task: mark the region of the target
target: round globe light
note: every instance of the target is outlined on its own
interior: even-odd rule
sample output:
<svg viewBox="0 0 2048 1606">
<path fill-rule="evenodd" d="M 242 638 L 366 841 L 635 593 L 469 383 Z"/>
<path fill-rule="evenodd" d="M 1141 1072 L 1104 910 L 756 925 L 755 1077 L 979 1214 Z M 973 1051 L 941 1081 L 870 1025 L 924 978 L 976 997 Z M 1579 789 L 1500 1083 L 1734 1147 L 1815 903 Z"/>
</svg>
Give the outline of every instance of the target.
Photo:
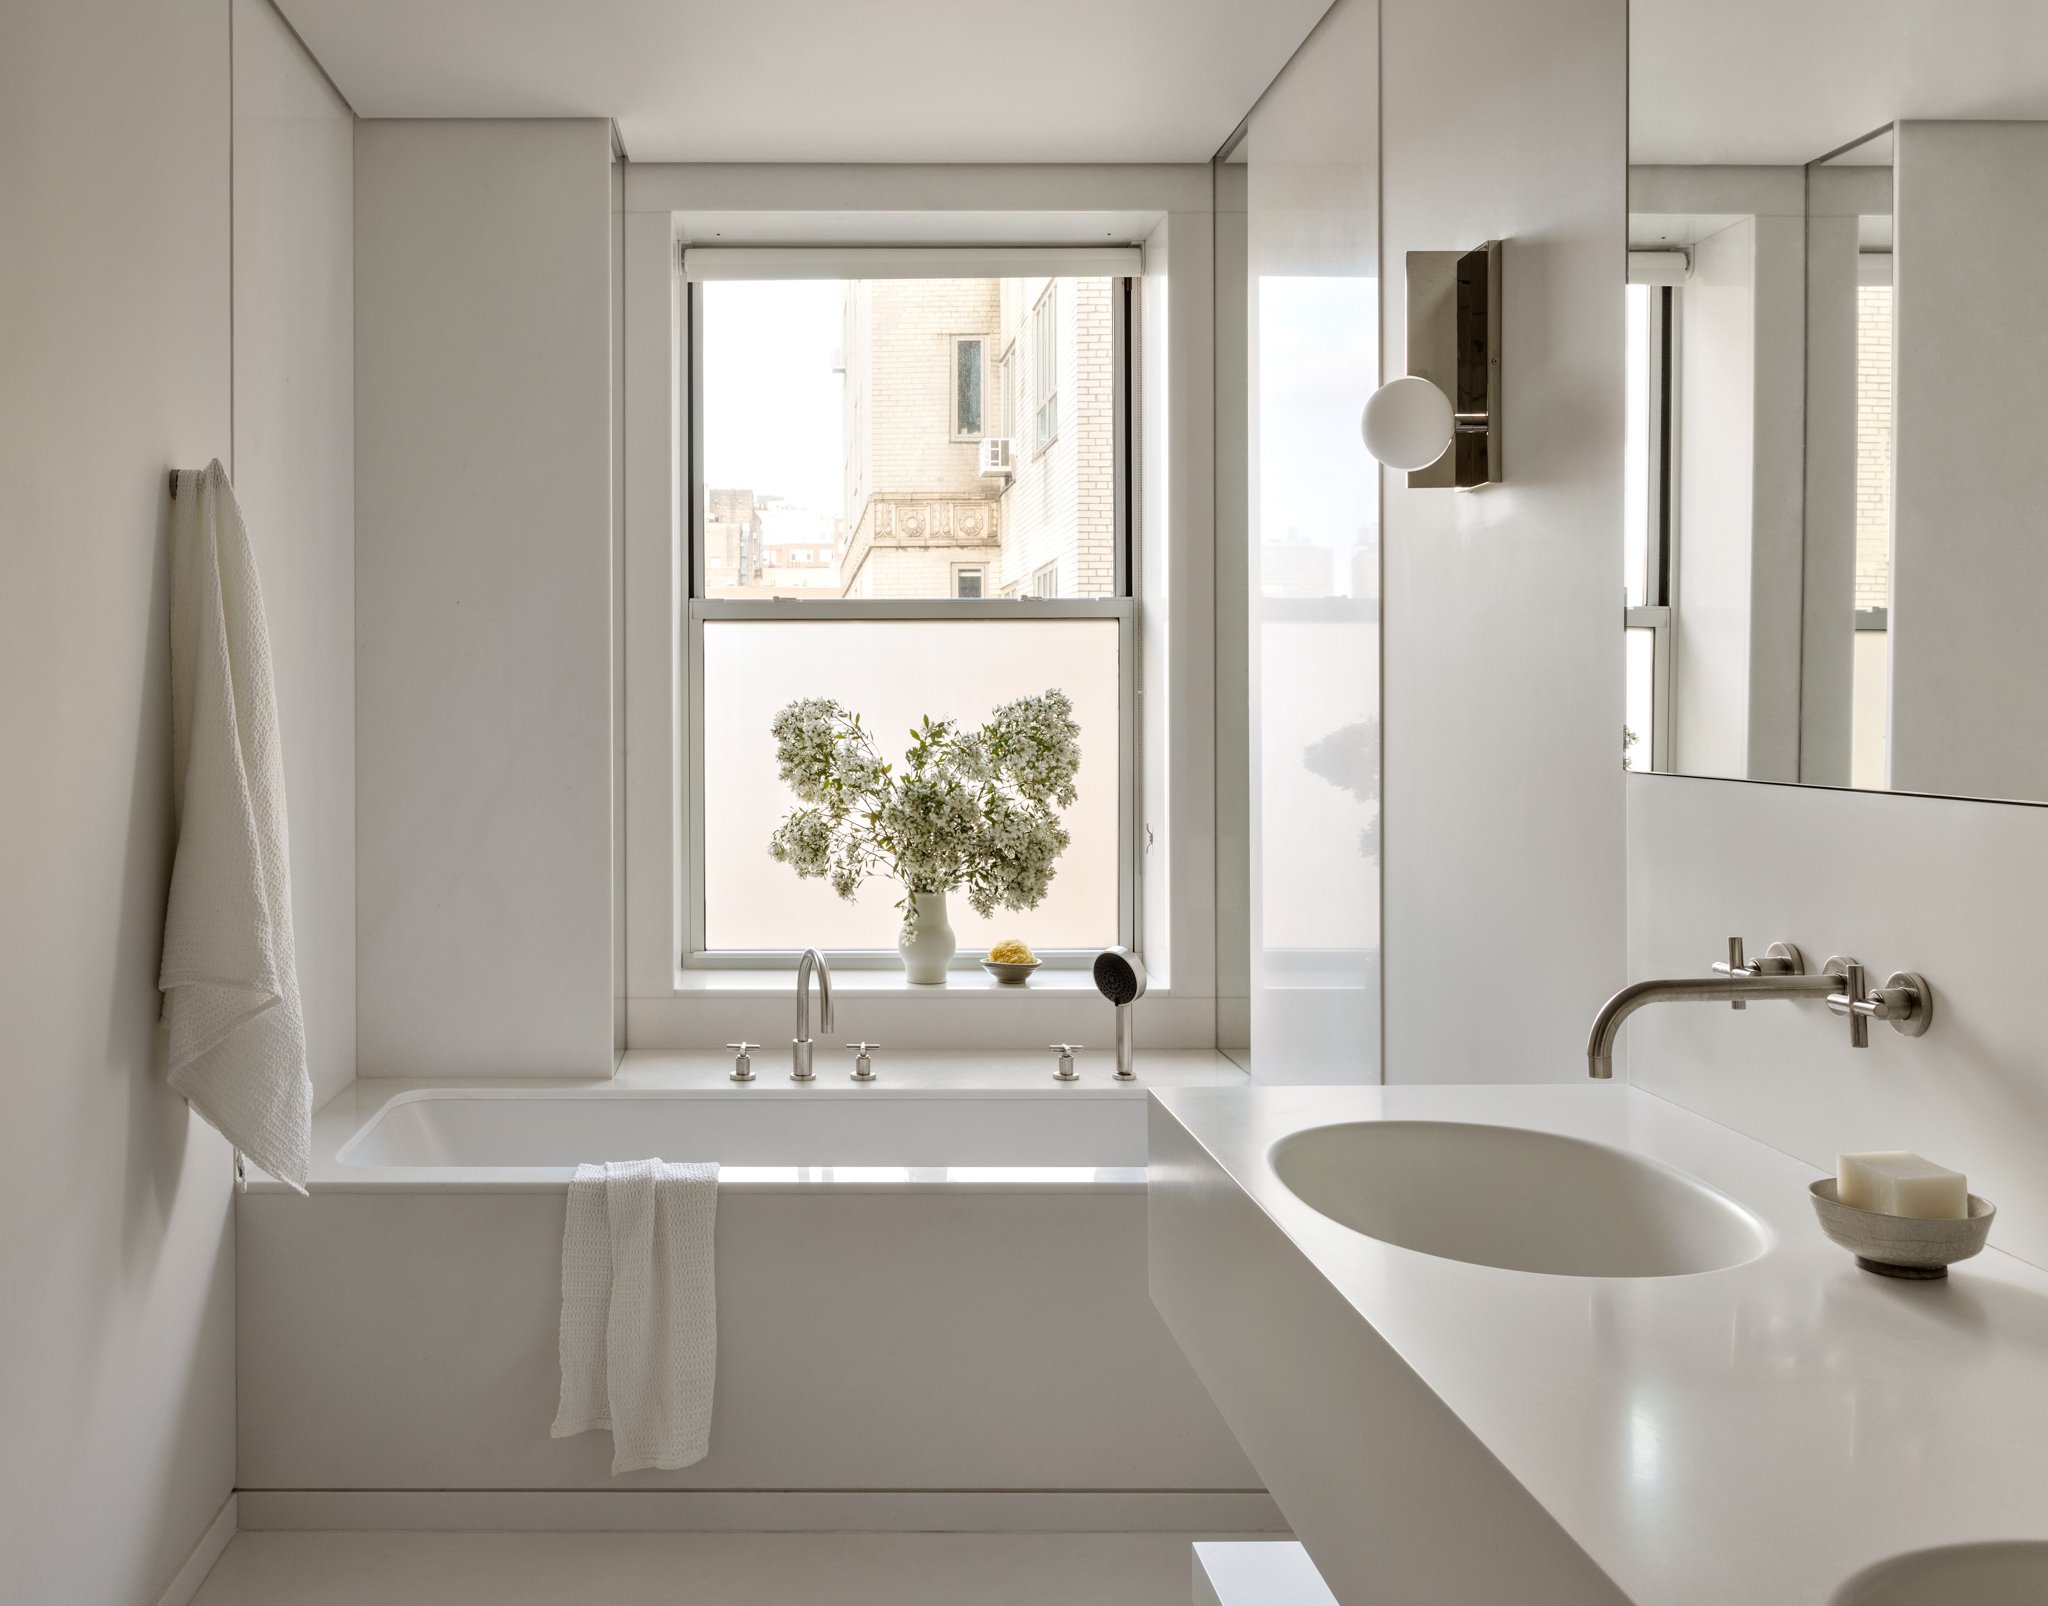
<svg viewBox="0 0 2048 1606">
<path fill-rule="evenodd" d="M 1441 457 L 1453 440 L 1455 425 L 1453 405 L 1441 389 L 1426 378 L 1411 375 L 1397 378 L 1380 387 L 1365 404 L 1361 425 L 1365 445 L 1372 456 L 1389 468 L 1411 471 L 1427 467 Z"/>
</svg>

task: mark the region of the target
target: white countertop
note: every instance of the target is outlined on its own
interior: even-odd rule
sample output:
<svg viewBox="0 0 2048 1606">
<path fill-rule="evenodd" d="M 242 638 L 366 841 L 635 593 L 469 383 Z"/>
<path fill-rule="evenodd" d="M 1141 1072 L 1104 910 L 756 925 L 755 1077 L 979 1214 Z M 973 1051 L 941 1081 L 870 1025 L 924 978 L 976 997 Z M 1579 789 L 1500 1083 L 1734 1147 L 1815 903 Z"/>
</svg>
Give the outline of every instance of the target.
<svg viewBox="0 0 2048 1606">
<path fill-rule="evenodd" d="M 1634 1601 L 1662 1606 L 1818 1606 L 1859 1569 L 1908 1549 L 1989 1539 L 2048 1538 L 2048 1273 L 1993 1249 L 1954 1268 L 1948 1281 L 1905 1283 L 1865 1273 L 1819 1232 L 1806 1191 L 1817 1170 L 1638 1090 L 1614 1085 L 1161 1089 L 1158 1100 L 1586 1553 Z M 1557 1278 L 1441 1259 L 1368 1239 L 1318 1214 L 1281 1185 L 1267 1157 L 1287 1133 L 1328 1123 L 1377 1119 L 1472 1120 L 1557 1132 L 1632 1150 L 1703 1179 L 1758 1216 L 1774 1239 L 1761 1258 L 1711 1274 L 1639 1279 Z"/>
</svg>

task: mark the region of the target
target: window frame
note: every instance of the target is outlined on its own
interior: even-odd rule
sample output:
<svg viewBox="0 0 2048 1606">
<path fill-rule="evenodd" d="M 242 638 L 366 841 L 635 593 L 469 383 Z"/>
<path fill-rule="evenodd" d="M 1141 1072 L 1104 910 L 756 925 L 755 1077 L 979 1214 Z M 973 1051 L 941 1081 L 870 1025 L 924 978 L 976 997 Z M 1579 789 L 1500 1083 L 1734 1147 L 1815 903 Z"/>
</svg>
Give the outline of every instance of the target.
<svg viewBox="0 0 2048 1606">
<path fill-rule="evenodd" d="M 1112 595 L 1106 598 L 1046 598 L 990 595 L 991 565 L 979 564 L 985 593 L 981 599 L 800 598 L 720 599 L 706 597 L 705 493 L 703 433 L 703 301 L 698 284 L 679 273 L 680 378 L 688 398 L 681 440 L 683 501 L 678 527 L 683 587 L 675 652 L 685 674 L 678 734 L 681 882 L 679 974 L 793 967 L 802 949 L 713 949 L 707 945 L 705 805 L 706 789 L 703 625 L 719 620 L 1114 619 L 1118 625 L 1118 731 L 1116 824 L 1118 868 L 1116 943 L 1142 952 L 1143 881 L 1140 708 L 1140 573 L 1131 515 L 1139 464 L 1136 346 L 1139 280 L 1127 273 L 1052 275 L 1032 311 L 1033 320 L 1063 277 L 1102 277 L 1111 280 L 1111 428 L 1113 451 Z M 902 963 L 894 947 L 824 950 L 837 970 L 892 970 Z M 1100 948 L 1039 948 L 1039 958 L 1048 971 L 1084 971 Z M 963 950 L 951 961 L 953 971 L 974 971 L 980 955 Z M 991 336 L 980 338 L 986 358 Z M 891 275 L 848 273 L 849 278 Z"/>
</svg>

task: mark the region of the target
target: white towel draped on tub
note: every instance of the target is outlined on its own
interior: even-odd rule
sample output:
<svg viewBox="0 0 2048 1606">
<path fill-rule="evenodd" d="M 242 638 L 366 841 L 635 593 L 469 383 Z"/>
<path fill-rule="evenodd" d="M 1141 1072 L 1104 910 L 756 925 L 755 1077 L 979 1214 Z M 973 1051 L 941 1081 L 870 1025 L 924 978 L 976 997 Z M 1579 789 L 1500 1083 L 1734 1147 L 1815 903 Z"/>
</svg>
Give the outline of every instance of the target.
<svg viewBox="0 0 2048 1606">
<path fill-rule="evenodd" d="M 258 579 L 243 522 L 225 472 L 217 460 L 201 473 L 183 473 L 172 515 L 170 644 L 173 730 L 173 790 L 177 835 L 160 974 L 170 1082 L 217 1129 L 266 1171 L 303 1192 L 310 1150 L 311 1087 L 294 954 L 284 784 L 268 636 Z"/>
<path fill-rule="evenodd" d="M 718 1165 L 650 1160 L 578 1166 L 569 1190 L 563 1250 L 560 1338 L 561 1392 L 554 1438 L 609 1427 L 614 1439 L 613 1473 L 689 1466 L 708 1453 L 716 1356 L 714 1241 Z"/>
</svg>

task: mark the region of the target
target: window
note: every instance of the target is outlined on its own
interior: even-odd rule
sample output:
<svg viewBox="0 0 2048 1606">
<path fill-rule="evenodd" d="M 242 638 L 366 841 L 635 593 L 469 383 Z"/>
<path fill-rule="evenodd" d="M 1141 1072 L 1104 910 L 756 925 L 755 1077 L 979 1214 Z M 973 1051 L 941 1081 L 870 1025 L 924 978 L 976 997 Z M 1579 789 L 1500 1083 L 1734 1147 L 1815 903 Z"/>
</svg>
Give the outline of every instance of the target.
<svg viewBox="0 0 2048 1606">
<path fill-rule="evenodd" d="M 690 396 L 690 591 L 681 650 L 687 657 L 684 964 L 742 964 L 815 944 L 842 958 L 894 956 L 900 887 L 878 875 L 845 901 L 821 880 L 803 880 L 768 855 L 768 834 L 795 803 L 777 775 L 770 721 L 798 697 L 832 696 L 876 733 L 879 756 L 901 765 L 907 732 L 925 715 L 979 724 L 1001 703 L 1056 687 L 1069 696 L 1082 732 L 1077 802 L 1061 818 L 1072 839 L 1037 910 L 979 918 L 956 896 L 949 911 L 965 962 L 1003 936 L 1021 936 L 1056 963 L 1135 936 L 1135 650 L 1124 421 L 1132 416 L 1125 357 L 1132 282 L 1117 276 L 865 277 L 697 277 L 686 262 Z M 1030 385 L 1044 429 L 1057 420 L 1050 385 L 1015 372 L 1038 351 L 1051 364 L 1055 310 L 1064 310 L 1077 352 L 1066 425 L 1078 448 L 1036 470 L 1028 492 L 954 443 L 997 430 L 1008 385 Z"/>
<path fill-rule="evenodd" d="M 1672 437 L 1672 335 L 1677 312 L 1671 288 L 1631 284 L 1626 289 L 1626 359 L 1624 491 L 1624 551 L 1625 713 L 1622 739 L 1624 768 L 1661 771 L 1670 769 L 1672 626 L 1673 520 L 1669 489 L 1669 443 Z"/>
<path fill-rule="evenodd" d="M 1035 453 L 1043 453 L 1058 436 L 1057 359 L 1057 280 L 1049 285 L 1035 306 L 1032 317 L 1033 349 L 1033 391 L 1035 406 Z"/>
<path fill-rule="evenodd" d="M 977 439 L 984 435 L 986 339 L 980 336 L 955 336 L 952 341 L 951 383 L 952 437 L 957 440 Z"/>
</svg>

